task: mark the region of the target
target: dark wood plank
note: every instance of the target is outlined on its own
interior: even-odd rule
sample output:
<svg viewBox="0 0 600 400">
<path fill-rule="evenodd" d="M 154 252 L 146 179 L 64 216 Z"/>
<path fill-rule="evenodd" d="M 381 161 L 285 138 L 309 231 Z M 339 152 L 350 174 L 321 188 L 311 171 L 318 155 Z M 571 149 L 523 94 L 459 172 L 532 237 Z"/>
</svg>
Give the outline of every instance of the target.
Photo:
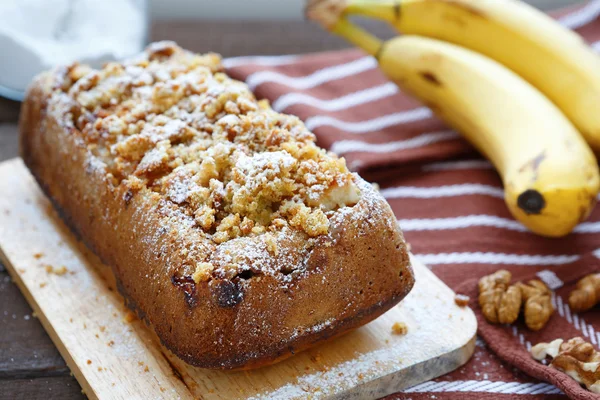
<svg viewBox="0 0 600 400">
<path fill-rule="evenodd" d="M 299 54 L 322 51 L 349 48 L 349 44 L 341 38 L 331 35 L 312 22 L 299 20 L 277 22 L 269 21 L 158 21 L 153 24 L 151 37 L 152 41 L 161 40 L 173 40 L 183 47 L 198 52 L 206 52 L 213 51 L 221 54 L 225 57 L 251 55 L 266 55 Z M 370 20 L 360 20 L 360 24 L 373 33 L 385 39 L 393 36 L 394 32 L 386 25 L 378 21 Z"/>
<path fill-rule="evenodd" d="M 0 97 L 0 123 L 5 122 L 13 122 L 17 121 L 20 104 L 19 102 L 6 99 Z"/>
<path fill-rule="evenodd" d="M 36 399 L 51 400 L 82 400 L 86 398 L 74 377 L 68 376 L 30 379 L 0 379 L 0 400 L 32 400 Z"/>
<path fill-rule="evenodd" d="M 0 162 L 8 159 L 16 157 L 18 154 L 17 127 L 16 123 L 6 123 L 4 124 L 0 123 Z"/>
<path fill-rule="evenodd" d="M 164 40 L 172 40 L 177 42 L 183 47 L 198 52 L 217 52 L 225 56 L 299 54 L 321 51 L 348 48 L 349 44 L 340 38 L 331 35 L 324 31 L 313 23 L 301 20 L 283 21 L 239 21 L 223 20 L 199 21 L 195 20 L 185 21 L 157 21 L 152 24 L 150 37 L 151 41 Z M 0 122 L 16 122 L 18 118 L 19 103 L 0 98 Z M 377 21 L 365 21 L 361 22 L 367 29 L 383 38 L 390 38 L 394 33 L 387 26 Z"/>
<path fill-rule="evenodd" d="M 69 370 L 59 353 L 37 319 L 32 314 L 31 309 L 6 271 L 0 273 L 0 327 L 0 380 L 8 378 L 27 378 L 45 376 L 69 375 Z"/>
</svg>

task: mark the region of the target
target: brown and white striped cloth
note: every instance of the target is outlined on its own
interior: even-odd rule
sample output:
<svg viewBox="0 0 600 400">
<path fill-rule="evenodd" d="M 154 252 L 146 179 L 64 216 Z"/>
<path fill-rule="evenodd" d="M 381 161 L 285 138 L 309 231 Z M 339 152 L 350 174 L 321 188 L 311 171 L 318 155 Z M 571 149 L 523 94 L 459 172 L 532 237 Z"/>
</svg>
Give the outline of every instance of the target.
<svg viewBox="0 0 600 400">
<path fill-rule="evenodd" d="M 275 110 L 299 116 L 318 137 L 319 144 L 345 157 L 350 168 L 360 173 L 365 179 L 379 183 L 383 194 L 392 206 L 413 252 L 453 289 L 469 294 L 476 300 L 476 280 L 501 268 L 509 269 L 516 279 L 539 277 L 556 290 L 553 300 L 557 311 L 546 328 L 538 333 L 531 333 L 521 322 L 512 327 L 492 326 L 481 320 L 475 355 L 465 366 L 447 375 L 411 388 L 390 397 L 396 399 L 555 399 L 569 397 L 580 399 L 600 398 L 582 388 L 568 377 L 532 360 L 528 352 L 532 344 L 557 338 L 583 337 L 597 346 L 600 342 L 600 309 L 577 315 L 571 311 L 565 299 L 576 280 L 587 273 L 600 270 L 600 207 L 567 238 L 547 239 L 532 234 L 512 218 L 504 203 L 501 181 L 491 165 L 477 154 L 469 144 L 432 115 L 430 110 L 404 94 L 377 69 L 376 61 L 356 49 L 300 56 L 227 58 L 225 64 L 231 76 L 246 81 L 259 98 L 268 98 Z M 582 7 L 563 10 L 554 14 L 562 24 L 579 32 L 600 52 L 600 0 L 595 0 Z"/>
</svg>

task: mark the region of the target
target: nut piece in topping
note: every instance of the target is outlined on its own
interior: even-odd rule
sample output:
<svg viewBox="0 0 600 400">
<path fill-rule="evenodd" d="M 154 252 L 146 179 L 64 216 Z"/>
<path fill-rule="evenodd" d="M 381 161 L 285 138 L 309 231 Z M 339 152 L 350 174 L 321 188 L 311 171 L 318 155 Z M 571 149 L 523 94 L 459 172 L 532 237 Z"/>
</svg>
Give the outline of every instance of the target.
<svg viewBox="0 0 600 400">
<path fill-rule="evenodd" d="M 532 280 L 527 283 L 518 283 L 518 285 L 521 290 L 522 298 L 524 302 L 524 306 L 525 322 L 528 328 L 534 331 L 538 331 L 544 327 L 555 310 L 551 302 L 551 291 L 541 280 Z"/>
<path fill-rule="evenodd" d="M 540 343 L 534 346 L 531 350 L 532 355 L 536 360 L 540 361 L 549 356 L 553 359 L 550 366 L 564 372 L 569 376 L 585 386 L 590 391 L 596 393 L 600 393 L 600 354 L 592 345 L 579 337 L 575 337 L 566 342 L 561 339 L 557 339 L 549 343 Z"/>
<path fill-rule="evenodd" d="M 202 262 L 196 266 L 196 269 L 192 276 L 193 279 L 195 283 L 199 283 L 205 281 L 209 279 L 214 268 L 213 264 L 206 262 Z"/>
<path fill-rule="evenodd" d="M 571 292 L 569 299 L 569 305 L 574 312 L 580 312 L 588 310 L 592 308 L 600 302 L 600 273 L 596 273 L 588 275 L 580 280 L 577 284 L 575 289 Z"/>
<path fill-rule="evenodd" d="M 522 294 L 520 288 L 516 285 L 510 285 L 511 273 L 505 270 L 500 270 L 492 274 L 481 278 L 479 282 L 479 304 L 482 310 L 483 315 L 489 322 L 494 323 L 509 324 L 514 322 L 518 317 L 522 302 Z"/>
</svg>

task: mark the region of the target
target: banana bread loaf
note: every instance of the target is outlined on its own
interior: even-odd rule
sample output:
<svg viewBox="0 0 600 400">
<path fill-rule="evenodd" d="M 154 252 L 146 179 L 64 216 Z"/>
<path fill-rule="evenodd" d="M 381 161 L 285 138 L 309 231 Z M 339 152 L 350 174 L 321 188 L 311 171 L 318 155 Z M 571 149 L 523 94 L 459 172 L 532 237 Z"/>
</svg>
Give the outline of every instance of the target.
<svg viewBox="0 0 600 400">
<path fill-rule="evenodd" d="M 165 347 L 194 366 L 225 369 L 258 367 L 280 360 L 316 343 L 369 322 L 399 302 L 410 290 L 414 281 L 404 240 L 389 205 L 372 187 L 347 169 L 344 160 L 315 146 L 315 137 L 298 118 L 274 112 L 265 101 L 257 101 L 246 85 L 223 74 L 219 56 L 192 54 L 167 41 L 150 45 L 142 55 L 121 64 L 111 62 L 98 71 L 82 65 L 73 65 L 40 75 L 30 87 L 20 117 L 21 153 L 25 162 L 66 223 L 112 269 L 128 305 L 155 331 Z"/>
</svg>

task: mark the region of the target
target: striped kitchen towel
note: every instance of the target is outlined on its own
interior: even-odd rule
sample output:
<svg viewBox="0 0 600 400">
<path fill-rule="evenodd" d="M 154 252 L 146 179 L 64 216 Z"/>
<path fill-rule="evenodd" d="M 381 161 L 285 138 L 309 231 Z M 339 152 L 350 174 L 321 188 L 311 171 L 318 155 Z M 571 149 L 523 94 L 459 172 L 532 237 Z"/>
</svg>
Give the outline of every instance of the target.
<svg viewBox="0 0 600 400">
<path fill-rule="evenodd" d="M 573 398 L 597 398 L 569 378 L 531 360 L 527 352 L 532 344 L 560 337 L 582 336 L 597 346 L 600 342 L 600 309 L 578 315 L 571 311 L 565 300 L 576 279 L 585 273 L 600 269 L 600 207 L 567 238 L 547 239 L 532 234 L 512 218 L 504 203 L 501 181 L 490 164 L 479 156 L 468 143 L 432 115 L 431 110 L 405 95 L 378 71 L 376 61 L 357 50 L 344 51 L 298 56 L 262 57 L 244 57 L 224 60 L 229 74 L 238 79 L 246 81 L 259 98 L 268 98 L 275 110 L 298 115 L 317 136 L 320 144 L 345 157 L 350 168 L 361 173 L 366 179 L 377 182 L 394 210 L 413 252 L 452 288 L 470 292 L 475 301 L 477 279 L 501 268 L 509 269 L 516 278 L 539 276 L 557 289 L 554 301 L 557 311 L 550 321 L 550 326 L 539 333 L 531 333 L 520 323 L 512 327 L 498 327 L 482 322 L 474 357 L 468 364 L 447 375 L 406 390 L 390 397 L 396 399 L 544 399 L 564 398 L 566 394 Z M 600 52 L 600 0 L 596 0 L 581 6 L 554 14 L 562 24 L 579 32 Z"/>
</svg>

